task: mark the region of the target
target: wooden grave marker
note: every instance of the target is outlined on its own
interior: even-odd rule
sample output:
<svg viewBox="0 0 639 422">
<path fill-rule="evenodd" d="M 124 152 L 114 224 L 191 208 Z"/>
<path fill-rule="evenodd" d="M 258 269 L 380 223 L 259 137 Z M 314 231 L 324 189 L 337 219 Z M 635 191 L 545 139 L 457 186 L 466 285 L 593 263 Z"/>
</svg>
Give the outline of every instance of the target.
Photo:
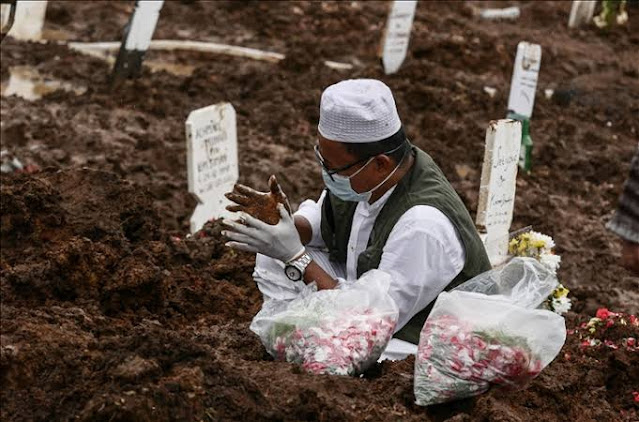
<svg viewBox="0 0 639 422">
<path fill-rule="evenodd" d="M 114 66 L 112 77 L 112 83 L 116 83 L 129 77 L 135 77 L 139 76 L 141 72 L 144 55 L 149 46 L 159 17 L 159 13 L 163 5 L 164 0 L 150 0 L 146 1 L 136 1 L 134 10 L 130 20 L 124 30 L 123 40 Z"/>
<path fill-rule="evenodd" d="M 223 193 L 231 191 L 239 176 L 236 121 L 236 113 L 231 103 L 221 103 L 192 111 L 189 115 L 186 122 L 187 162 L 188 176 L 188 190 L 198 199 L 198 204 L 190 220 L 190 232 L 194 233 L 202 227 L 204 223 L 213 218 L 230 217 L 231 213 L 224 209 L 230 202 L 224 197 Z"/>
<path fill-rule="evenodd" d="M 520 8 L 517 6 L 511 6 L 513 7 L 501 8 L 492 8 L 480 9 L 479 14 L 481 18 L 490 20 L 507 19 L 518 19 L 520 16 Z"/>
<path fill-rule="evenodd" d="M 595 9 L 596 5 L 596 1 L 588 0 L 584 1 L 578 0 L 572 1 L 572 5 L 568 25 L 569 28 L 577 28 L 585 24 L 592 22 Z"/>
<path fill-rule="evenodd" d="M 525 41 L 521 41 L 518 45 L 512 77 L 508 103 L 508 111 L 530 119 L 532 115 L 541 60 L 541 45 L 529 43 Z"/>
<path fill-rule="evenodd" d="M 533 111 L 537 84 L 541 60 L 541 45 L 521 41 L 518 45 L 512 77 L 508 103 L 508 113 L 507 118 L 517 119 L 522 122 L 522 133 L 519 166 L 528 173 L 532 168 L 532 153 L 533 143 L 530 134 L 530 120 Z"/>
<path fill-rule="evenodd" d="M 406 56 L 417 2 L 416 0 L 408 0 L 404 1 L 396 0 L 392 3 L 386 25 L 382 42 L 382 63 L 386 74 L 394 73 L 398 71 Z"/>
<path fill-rule="evenodd" d="M 492 265 L 497 267 L 506 261 L 508 254 L 509 231 L 512 221 L 514 206 L 517 174 L 521 142 L 521 122 L 510 119 L 502 119 L 497 121 L 491 121 L 486 131 L 485 144 L 485 151 L 482 169 L 476 224 Z"/>
<path fill-rule="evenodd" d="M 17 7 L 16 0 L 7 0 L 11 2 L 5 3 L 0 3 L 0 42 L 3 40 L 10 30 L 15 20 L 16 8 Z"/>
<path fill-rule="evenodd" d="M 11 16 L 11 4 L 2 4 L 2 27 L 11 26 L 6 34 L 18 40 L 31 41 L 40 40 L 45 19 L 47 5 L 47 1 L 39 0 L 27 1 L 21 0 L 16 3 L 12 13 L 14 13 L 12 25 L 10 24 Z"/>
</svg>

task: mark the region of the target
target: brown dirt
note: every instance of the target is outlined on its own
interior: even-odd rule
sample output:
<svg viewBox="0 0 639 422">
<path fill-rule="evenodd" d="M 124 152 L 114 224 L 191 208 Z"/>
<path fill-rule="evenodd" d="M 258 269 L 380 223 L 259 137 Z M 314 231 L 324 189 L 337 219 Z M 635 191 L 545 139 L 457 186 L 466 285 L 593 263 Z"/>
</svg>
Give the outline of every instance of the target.
<svg viewBox="0 0 639 422">
<path fill-rule="evenodd" d="M 637 420 L 637 407 L 631 395 L 636 386 L 637 354 L 603 349 L 598 356 L 581 355 L 574 335 L 554 363 L 524 392 L 493 391 L 474 399 L 422 409 L 412 404 L 412 360 L 380 365 L 362 379 L 306 375 L 293 365 L 271 361 L 247 325 L 262 303 L 251 277 L 253 257 L 225 250 L 214 222 L 197 235 L 184 238 L 195 201 L 187 194 L 184 120 L 192 109 L 229 100 L 237 110 L 241 183 L 266 191 L 268 175 L 275 173 L 294 207 L 307 197 L 317 196 L 323 184 L 312 153 L 321 89 L 346 77 L 382 78 L 393 89 L 403 121 L 412 141 L 433 155 L 473 213 L 476 209 L 485 129 L 489 121 L 504 116 L 514 53 L 519 39 L 542 44 L 542 67 L 532 125 L 535 160 L 533 175 L 519 177 L 513 229 L 530 224 L 555 238 L 562 258 L 561 278 L 576 302 L 566 321 L 571 328 L 588 319 L 600 305 L 615 311 L 638 312 L 639 282 L 617 264 L 620 249 L 614 236 L 603 227 L 613 210 L 639 137 L 639 53 L 638 8 L 629 7 L 629 26 L 600 32 L 590 28 L 570 32 L 566 27 L 570 3 L 521 2 L 523 16 L 516 22 L 485 23 L 472 16 L 472 5 L 457 3 L 419 3 L 409 55 L 398 75 L 383 76 L 375 55 L 387 6 L 376 2 L 180 2 L 166 2 L 155 38 L 181 38 L 232 43 L 286 53 L 289 58 L 278 64 L 191 53 L 149 53 L 148 58 L 196 66 L 191 77 L 146 71 L 141 79 L 127 82 L 113 93 L 108 87 L 108 65 L 70 51 L 63 45 L 3 41 L 0 69 L 4 79 L 13 65 L 32 65 L 45 76 L 88 87 L 83 96 L 57 91 L 34 103 L 17 97 L 1 98 L 2 148 L 45 170 L 39 173 L 3 175 L 0 272 L 2 300 L 0 375 L 3 420 L 426 420 L 438 421 Z M 132 3 L 51 2 L 45 29 L 60 38 L 94 41 L 118 40 Z M 353 71 L 330 70 L 322 65 L 323 59 L 355 63 Z M 482 92 L 485 85 L 498 88 L 494 99 Z M 552 101 L 542 95 L 547 87 L 556 90 Z"/>
</svg>

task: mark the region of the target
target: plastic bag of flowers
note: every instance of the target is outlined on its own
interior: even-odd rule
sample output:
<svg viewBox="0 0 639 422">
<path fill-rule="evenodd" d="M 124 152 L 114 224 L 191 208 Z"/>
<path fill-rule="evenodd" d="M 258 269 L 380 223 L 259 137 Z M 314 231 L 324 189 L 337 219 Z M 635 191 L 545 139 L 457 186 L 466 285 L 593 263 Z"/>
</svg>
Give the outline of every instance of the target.
<svg viewBox="0 0 639 422">
<path fill-rule="evenodd" d="M 302 368 L 308 372 L 316 374 L 349 375 L 355 376 L 360 374 L 377 361 L 385 349 L 393 334 L 398 317 L 398 310 L 394 301 L 388 294 L 390 283 L 390 277 L 373 269 L 354 282 L 343 282 L 335 289 L 318 291 L 314 283 L 307 285 L 297 297 L 291 301 L 272 300 L 265 302 L 261 310 L 254 318 L 250 327 L 260 338 L 266 349 L 275 359 L 300 364 Z M 379 273 L 374 277 L 368 277 L 374 272 Z"/>
<path fill-rule="evenodd" d="M 551 311 L 536 308 L 557 285 L 557 280 L 549 280 L 546 276 L 547 270 L 529 258 L 518 258 L 499 270 L 493 270 L 475 277 L 453 291 L 441 293 L 422 329 L 415 365 L 414 391 L 417 405 L 425 406 L 468 397 L 483 393 L 493 386 L 515 389 L 523 388 L 545 368 L 557 355 L 565 342 L 566 330 L 563 317 Z"/>
</svg>

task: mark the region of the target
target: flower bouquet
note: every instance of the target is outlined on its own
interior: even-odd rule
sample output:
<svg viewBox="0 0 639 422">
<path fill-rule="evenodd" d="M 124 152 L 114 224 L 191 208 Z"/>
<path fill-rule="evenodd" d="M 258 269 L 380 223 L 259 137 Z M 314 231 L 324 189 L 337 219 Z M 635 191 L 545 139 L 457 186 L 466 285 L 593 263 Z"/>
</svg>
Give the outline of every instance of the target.
<svg viewBox="0 0 639 422">
<path fill-rule="evenodd" d="M 550 236 L 534 231 L 530 231 L 521 234 L 510 241 L 509 246 L 509 253 L 514 256 L 535 258 L 554 272 L 558 270 L 562 258 L 554 253 L 555 242 Z"/>
<path fill-rule="evenodd" d="M 388 294 L 390 279 L 383 279 L 378 276 L 370 279 L 365 275 L 357 281 L 350 283 L 342 283 L 337 289 L 317 291 L 314 284 L 305 287 L 298 297 L 291 301 L 267 301 L 251 323 L 251 330 L 259 335 L 266 349 L 275 359 L 298 364 L 309 373 L 358 376 L 379 359 L 393 335 L 398 316 L 398 311 L 394 301 Z"/>
<path fill-rule="evenodd" d="M 556 279 L 547 268 L 530 258 L 516 258 L 504 267 L 479 275 L 450 292 L 441 292 L 421 332 L 415 366 L 414 392 L 417 404 L 425 406 L 480 394 L 488 390 L 492 385 L 516 389 L 522 388 L 553 360 L 563 346 L 566 335 L 565 323 L 561 316 L 546 310 L 536 309 L 557 285 Z"/>
<path fill-rule="evenodd" d="M 522 233 L 522 234 L 512 239 L 509 244 L 509 253 L 516 257 L 530 257 L 536 259 L 551 271 L 556 274 L 561 262 L 561 257 L 554 252 L 555 243 L 552 237 L 533 231 Z M 569 290 L 561 284 L 556 288 L 543 304 L 544 308 L 548 309 L 561 315 L 570 310 L 572 305 L 571 301 L 568 297 Z"/>
</svg>

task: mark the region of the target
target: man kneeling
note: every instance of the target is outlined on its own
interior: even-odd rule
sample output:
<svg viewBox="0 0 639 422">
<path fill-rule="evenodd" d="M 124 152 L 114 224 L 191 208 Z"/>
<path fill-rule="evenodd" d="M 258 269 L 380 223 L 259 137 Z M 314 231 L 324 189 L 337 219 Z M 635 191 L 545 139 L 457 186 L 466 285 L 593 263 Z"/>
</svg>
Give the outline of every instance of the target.
<svg viewBox="0 0 639 422">
<path fill-rule="evenodd" d="M 257 253 L 254 277 L 266 301 L 271 299 L 286 300 L 295 298 L 305 283 L 316 282 L 318 289 L 334 289 L 342 280 L 355 280 L 370 270 L 376 269 L 389 275 L 392 280 L 390 294 L 400 310 L 396 331 L 382 358 L 401 359 L 416 352 L 420 331 L 437 295 L 491 268 L 487 255 L 470 216 L 458 195 L 429 155 L 411 144 L 405 135 L 390 89 L 382 81 L 368 79 L 344 80 L 327 88 L 321 98 L 318 142 L 314 148 L 326 188 L 317 201 L 305 200 L 293 217 L 280 204 L 281 218 L 277 225 L 269 225 L 247 215 L 242 216 L 242 224 L 227 222 L 228 230 L 223 233 L 231 240 L 226 244 L 233 248 Z"/>
</svg>

